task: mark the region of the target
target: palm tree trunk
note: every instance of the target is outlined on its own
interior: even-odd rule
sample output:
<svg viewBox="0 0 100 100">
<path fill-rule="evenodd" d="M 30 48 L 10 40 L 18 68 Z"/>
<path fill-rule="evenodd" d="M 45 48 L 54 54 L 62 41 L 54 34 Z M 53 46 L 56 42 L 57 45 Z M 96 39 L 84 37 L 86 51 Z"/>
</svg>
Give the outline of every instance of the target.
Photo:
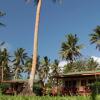
<svg viewBox="0 0 100 100">
<path fill-rule="evenodd" d="M 35 73 L 37 61 L 38 47 L 38 32 L 39 26 L 40 14 L 42 2 L 42 0 L 39 0 L 37 5 L 36 18 L 35 26 L 34 33 L 34 43 L 33 56 L 32 66 L 30 75 L 29 82 L 28 81 L 31 91 L 33 90 L 33 84 Z"/>
<path fill-rule="evenodd" d="M 14 80 L 17 80 L 18 78 L 18 66 L 15 71 Z"/>
<path fill-rule="evenodd" d="M 4 72 L 3 69 L 3 65 L 2 68 L 2 74 L 1 78 L 2 76 L 1 80 L 3 81 Z"/>
</svg>

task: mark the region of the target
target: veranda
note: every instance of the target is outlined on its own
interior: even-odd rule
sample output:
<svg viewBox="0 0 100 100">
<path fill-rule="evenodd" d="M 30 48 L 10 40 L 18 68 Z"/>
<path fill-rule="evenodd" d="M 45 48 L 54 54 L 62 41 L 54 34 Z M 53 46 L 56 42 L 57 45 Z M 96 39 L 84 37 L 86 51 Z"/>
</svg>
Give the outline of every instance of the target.
<svg viewBox="0 0 100 100">
<path fill-rule="evenodd" d="M 60 91 L 60 94 L 65 95 L 90 95 L 92 91 L 91 90 L 89 85 L 97 81 L 100 81 L 100 70 L 97 71 L 91 71 L 81 72 L 77 72 L 69 73 L 61 75 L 53 76 L 53 78 L 57 80 L 57 85 L 51 89 L 53 90 L 51 91 L 55 91 L 51 93 L 54 95 L 59 91 Z M 59 81 L 63 81 L 61 82 L 63 83 L 61 87 L 59 84 Z"/>
</svg>

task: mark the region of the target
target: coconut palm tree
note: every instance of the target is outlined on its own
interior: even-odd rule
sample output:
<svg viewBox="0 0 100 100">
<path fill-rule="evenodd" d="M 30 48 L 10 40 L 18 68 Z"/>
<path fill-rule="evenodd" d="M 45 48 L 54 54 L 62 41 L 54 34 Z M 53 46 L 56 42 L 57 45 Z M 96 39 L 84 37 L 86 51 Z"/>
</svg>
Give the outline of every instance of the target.
<svg viewBox="0 0 100 100">
<path fill-rule="evenodd" d="M 54 84 L 60 83 L 57 81 L 59 80 L 51 77 L 54 76 L 59 76 L 57 75 L 61 74 L 61 68 L 59 66 L 59 60 L 55 59 L 53 62 L 53 64 L 52 62 L 50 67 L 51 69 L 50 68 L 51 73 L 50 71 L 49 82 L 48 80 L 49 84 L 55 85 Z"/>
<path fill-rule="evenodd" d="M 3 48 L 5 49 L 1 51 L 0 54 L 0 66 L 2 66 L 2 77 L 1 75 L 2 79 L 3 82 L 5 76 L 6 79 L 8 76 L 7 76 L 10 70 L 9 69 L 8 62 L 10 61 L 9 57 L 10 57 L 8 52 L 6 48 Z M 4 75 L 4 73 L 5 73 L 5 74 Z"/>
<path fill-rule="evenodd" d="M 35 74 L 37 61 L 38 49 L 38 30 L 39 26 L 40 14 L 42 2 L 42 0 L 35 0 L 35 1 L 37 4 L 36 17 L 36 19 L 34 31 L 34 43 L 33 54 L 33 58 L 31 71 L 29 81 L 29 86 L 31 91 L 33 91 L 33 83 Z"/>
<path fill-rule="evenodd" d="M 60 73 L 60 69 L 58 65 L 59 65 L 59 62 L 56 58 L 53 63 L 51 65 L 52 75 L 59 75 Z"/>
<path fill-rule="evenodd" d="M 42 60 L 41 58 L 40 65 L 38 68 L 39 75 L 40 81 L 42 85 L 43 88 L 45 86 L 45 82 L 47 79 L 49 74 L 50 64 L 50 60 L 46 55 L 45 58 L 44 56 Z"/>
<path fill-rule="evenodd" d="M 98 26 L 94 29 L 94 33 L 90 34 L 90 40 L 91 44 L 96 44 L 96 50 L 97 48 L 100 52 L 100 26 Z"/>
<path fill-rule="evenodd" d="M 69 34 L 64 37 L 66 37 L 66 41 L 61 44 L 61 48 L 60 53 L 62 57 L 62 59 L 69 61 L 71 63 L 78 57 L 82 56 L 81 55 L 80 50 L 84 47 L 82 45 L 78 45 L 78 38 L 76 34 L 75 35 L 71 34 Z"/>
<path fill-rule="evenodd" d="M 87 61 L 87 65 L 86 66 L 88 67 L 87 70 L 92 71 L 93 71 L 99 68 L 100 66 L 98 62 L 97 64 L 96 60 L 95 62 L 93 58 L 89 58 Z"/>
<path fill-rule="evenodd" d="M 0 77 L 1 75 L 0 79 L 2 80 L 3 79 L 2 76 L 2 47 L 4 44 L 4 42 L 1 42 L 0 45 Z"/>
<path fill-rule="evenodd" d="M 12 61 L 14 64 L 14 79 L 17 79 L 21 77 L 21 74 L 20 74 L 23 70 L 22 66 L 23 66 L 25 61 L 27 58 L 28 57 L 26 51 L 25 53 L 25 49 L 21 48 L 18 48 L 14 53 L 14 60 Z"/>
<path fill-rule="evenodd" d="M 25 71 L 24 72 L 28 74 L 27 79 L 29 79 L 30 71 L 31 73 L 32 62 L 32 58 L 28 57 L 26 60 L 25 65 L 25 70 L 24 68 Z"/>
<path fill-rule="evenodd" d="M 34 32 L 34 42 L 33 53 L 33 57 L 31 58 L 33 58 L 31 71 L 29 80 L 28 84 L 30 88 L 31 91 L 33 91 L 33 87 L 34 79 L 36 68 L 37 62 L 38 48 L 38 33 L 39 27 L 40 15 L 42 3 L 42 0 L 34 0 L 35 3 L 37 7 L 36 14 L 36 18 Z M 56 2 L 56 1 L 60 1 L 58 0 L 52 0 Z"/>
</svg>

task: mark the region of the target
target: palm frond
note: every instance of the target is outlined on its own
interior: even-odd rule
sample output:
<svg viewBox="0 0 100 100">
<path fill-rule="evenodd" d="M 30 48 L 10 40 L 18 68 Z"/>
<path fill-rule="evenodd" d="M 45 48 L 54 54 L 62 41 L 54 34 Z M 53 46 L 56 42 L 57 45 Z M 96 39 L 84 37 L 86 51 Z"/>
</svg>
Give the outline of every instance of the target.
<svg viewBox="0 0 100 100">
<path fill-rule="evenodd" d="M 0 22 L 0 26 L 6 26 L 6 25 Z"/>
<path fill-rule="evenodd" d="M 97 48 L 100 52 L 100 26 L 97 26 L 93 31 L 95 32 L 91 34 L 90 35 L 90 43 L 92 44 L 96 44 L 96 50 Z"/>
<path fill-rule="evenodd" d="M 0 17 L 4 16 L 5 15 L 7 14 L 2 11 L 0 11 Z"/>
<path fill-rule="evenodd" d="M 71 34 L 66 35 L 65 38 L 66 36 L 66 41 L 64 42 L 62 42 L 60 53 L 62 57 L 62 59 L 71 61 L 75 60 L 78 56 L 81 56 L 80 50 L 83 48 L 83 45 L 78 45 L 78 40 L 79 40 L 76 34 L 74 35 L 70 33 Z"/>
</svg>

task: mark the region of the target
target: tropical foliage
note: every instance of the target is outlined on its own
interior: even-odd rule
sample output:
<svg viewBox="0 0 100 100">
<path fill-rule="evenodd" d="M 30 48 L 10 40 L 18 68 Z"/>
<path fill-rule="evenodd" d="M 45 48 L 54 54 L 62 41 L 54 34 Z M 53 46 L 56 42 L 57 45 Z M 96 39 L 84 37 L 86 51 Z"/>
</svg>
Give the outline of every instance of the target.
<svg viewBox="0 0 100 100">
<path fill-rule="evenodd" d="M 5 79 L 10 79 L 8 78 L 10 73 L 9 65 L 8 65 L 10 60 L 9 57 L 10 57 L 8 52 L 6 48 L 3 49 L 5 50 L 3 50 L 1 55 L 2 61 L 1 59 L 2 72 L 2 82 L 4 78 Z M 4 73 L 5 73 L 5 74 L 4 75 Z"/>
<path fill-rule="evenodd" d="M 3 17 L 5 14 L 3 11 L 0 11 L 0 17 Z M 0 26 L 5 26 L 5 24 L 0 21 Z"/>
<path fill-rule="evenodd" d="M 61 68 L 60 70 L 59 63 L 59 62 L 56 58 L 53 63 L 51 65 L 51 72 L 52 70 L 51 74 L 54 75 L 59 75 Z"/>
<path fill-rule="evenodd" d="M 44 57 L 43 57 L 42 61 L 41 59 L 39 70 L 38 68 L 40 83 L 41 81 L 43 88 L 45 85 L 45 83 L 48 77 L 49 73 L 50 63 L 50 59 L 46 56 Z"/>
<path fill-rule="evenodd" d="M 76 59 L 78 58 L 82 55 L 80 51 L 83 47 L 83 45 L 78 43 L 79 41 L 79 39 L 76 34 L 69 34 L 65 36 L 66 41 L 62 42 L 61 47 L 60 54 L 62 58 L 62 60 L 66 60 L 68 62 L 67 65 L 65 65 L 63 70 L 62 71 L 59 67 L 59 60 L 55 60 L 51 63 L 49 58 L 46 56 L 41 59 L 38 56 L 38 36 L 39 24 L 41 8 L 42 4 L 42 0 L 34 0 L 34 4 L 35 4 L 37 8 L 36 13 L 36 21 L 34 31 L 34 44 L 33 57 L 29 57 L 24 48 L 19 48 L 15 51 L 13 56 L 11 57 L 9 54 L 7 49 L 5 47 L 4 49 L 0 48 L 0 71 L 1 79 L 2 81 L 10 79 L 18 79 L 23 78 L 23 74 L 27 74 L 27 78 L 25 79 L 29 79 L 29 83 L 28 84 L 31 91 L 33 89 L 34 77 L 37 79 L 43 88 L 48 84 L 52 85 L 53 81 L 55 82 L 53 83 L 57 82 L 57 80 L 52 80 L 52 76 L 60 75 L 61 73 L 76 72 L 83 71 L 87 71 L 98 70 L 96 69 L 100 68 L 100 65 L 91 58 L 83 60 Z M 98 26 L 94 29 L 94 33 L 90 34 L 90 40 L 91 44 L 96 44 L 96 49 L 100 50 L 100 26 Z M 0 17 L 4 16 L 6 14 L 1 11 L 0 12 Z M 5 42 L 1 42 L 3 43 L 0 43 L 0 47 L 2 47 L 2 44 L 3 46 Z M 1 22 L 0 21 L 0 25 L 4 26 L 5 25 Z M 53 0 L 53 2 L 56 2 L 61 0 Z M 36 75 L 39 77 L 36 77 Z M 13 78 L 11 77 L 14 76 Z"/>
<path fill-rule="evenodd" d="M 94 33 L 90 34 L 90 40 L 91 44 L 96 44 L 96 50 L 97 48 L 100 52 L 100 26 L 98 26 L 94 29 Z"/>
<path fill-rule="evenodd" d="M 91 71 L 98 70 L 100 66 L 98 62 L 97 64 L 97 62 L 92 59 L 94 58 L 87 58 L 83 59 L 80 59 L 72 63 L 68 63 L 68 64 L 64 66 L 64 71 L 63 69 L 64 73 L 73 72 L 87 71 Z"/>
<path fill-rule="evenodd" d="M 14 53 L 14 61 L 13 59 L 14 67 L 14 79 L 16 79 L 21 78 L 21 74 L 19 73 L 23 72 L 23 67 L 22 69 L 23 65 L 24 67 L 25 61 L 27 58 L 27 52 L 26 54 L 25 49 L 21 48 L 18 48 Z"/>
<path fill-rule="evenodd" d="M 78 40 L 79 40 L 76 34 L 75 35 L 71 34 L 69 34 L 65 36 L 66 40 L 67 41 L 62 42 L 61 47 L 60 53 L 62 58 L 63 59 L 68 60 L 66 61 L 73 62 L 75 59 L 76 61 L 76 58 L 81 56 L 80 50 L 84 47 L 82 45 L 78 45 Z"/>
<path fill-rule="evenodd" d="M 0 45 L 0 65 L 1 71 L 0 69 L 1 73 L 1 80 L 3 81 L 5 79 L 9 79 L 10 70 L 9 65 L 9 61 L 10 61 L 9 57 L 10 57 L 8 52 L 6 48 L 3 49 L 2 46 L 3 46 L 5 42 L 1 42 Z M 5 73 L 5 74 L 4 75 L 4 73 Z"/>
<path fill-rule="evenodd" d="M 27 77 L 29 80 L 30 71 L 31 73 L 32 62 L 32 58 L 30 57 L 29 56 L 26 60 L 25 65 L 24 72 L 26 72 L 28 76 Z"/>
</svg>

